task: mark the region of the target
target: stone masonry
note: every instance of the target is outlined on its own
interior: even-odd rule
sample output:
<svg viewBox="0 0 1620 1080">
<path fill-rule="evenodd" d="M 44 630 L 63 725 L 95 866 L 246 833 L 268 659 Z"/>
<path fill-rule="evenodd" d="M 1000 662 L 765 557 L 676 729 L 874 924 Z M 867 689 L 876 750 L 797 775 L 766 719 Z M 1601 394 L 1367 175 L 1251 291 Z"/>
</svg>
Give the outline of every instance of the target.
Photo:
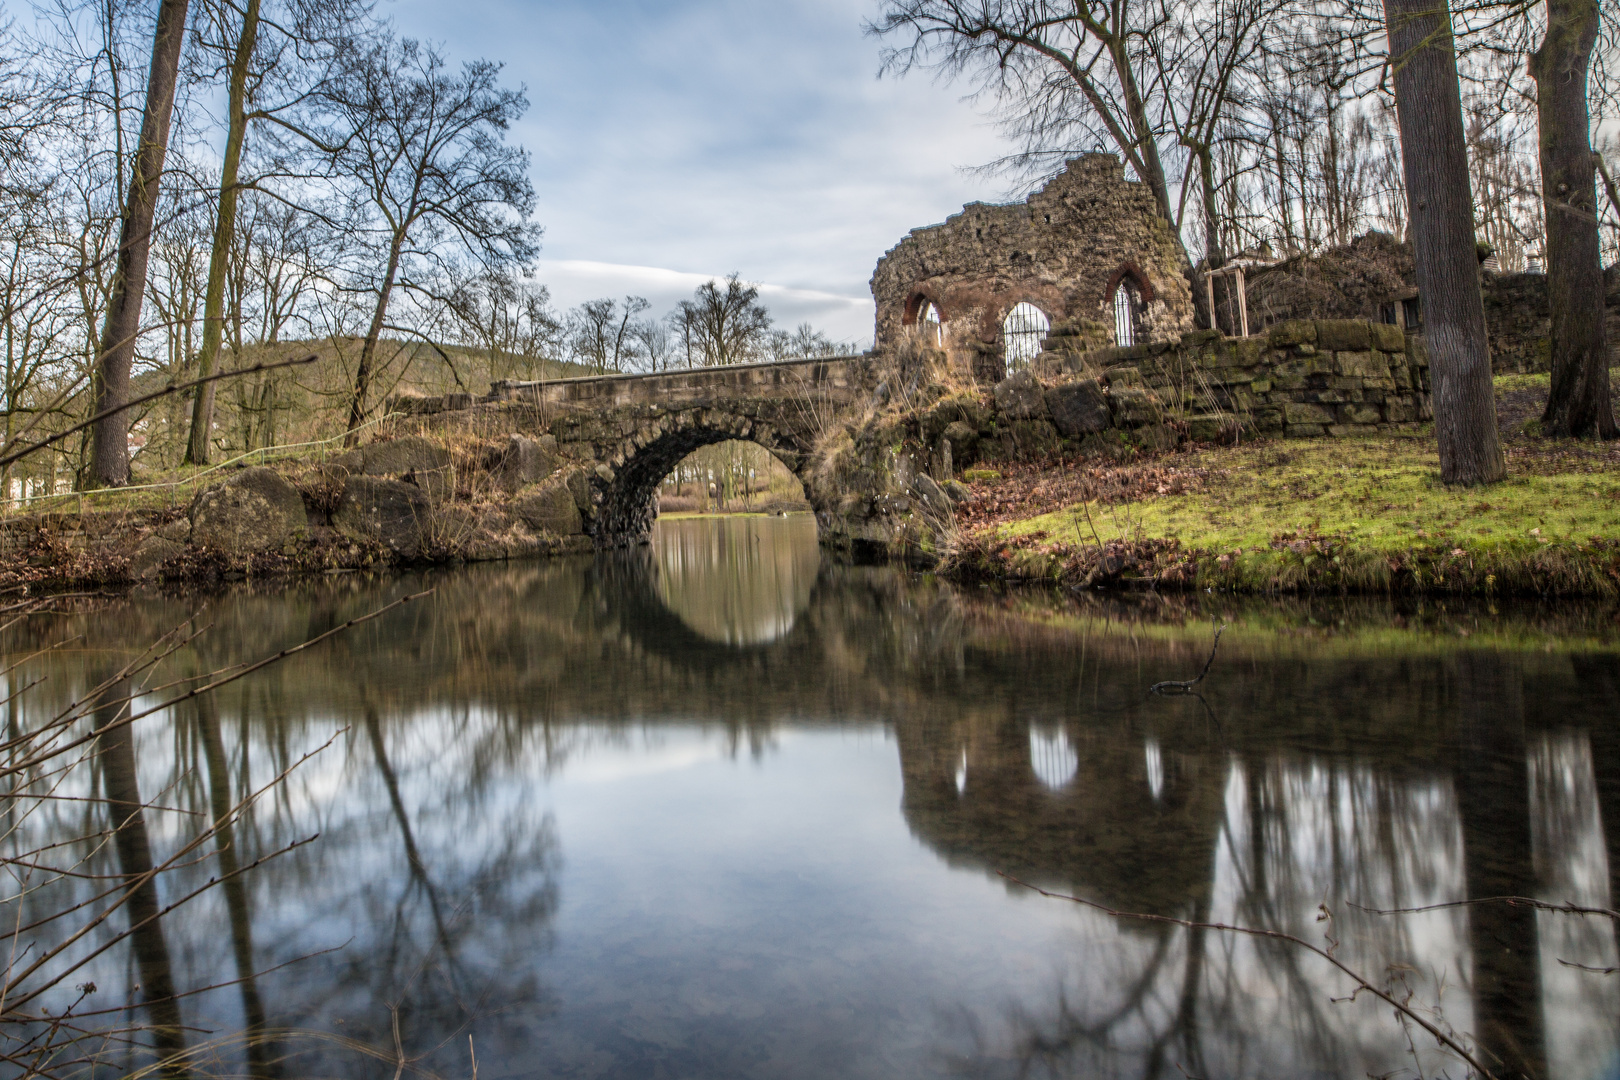
<svg viewBox="0 0 1620 1080">
<path fill-rule="evenodd" d="M 1274 325 L 1263 335 L 1233 339 L 1209 330 L 1184 333 L 1178 342 L 1088 351 L 1083 337 L 1062 326 L 1056 327 L 1035 367 L 1047 378 L 1098 373 L 1112 387 L 1138 385 L 1189 419 L 1191 438 L 1210 439 L 1234 423 L 1255 434 L 1291 437 L 1342 436 L 1408 428 L 1432 419 L 1428 358 L 1422 337 L 1388 324 L 1357 320 L 1295 320 Z"/>
<path fill-rule="evenodd" d="M 917 322 L 926 303 L 932 303 L 943 318 L 943 345 L 952 362 L 991 383 L 1001 378 L 1002 322 L 1010 310 L 1022 300 L 1033 304 L 1054 323 L 1065 320 L 1084 325 L 1091 346 L 1114 344 L 1114 292 L 1125 278 L 1133 282 L 1142 301 L 1137 327 L 1137 341 L 1172 340 L 1193 326 L 1193 300 L 1183 270 L 1183 256 L 1169 224 L 1160 216 L 1148 186 L 1124 179 L 1124 166 L 1110 153 L 1090 153 L 1070 161 L 1065 170 L 1023 202 L 1003 205 L 973 203 L 941 224 L 915 229 L 879 260 L 870 283 L 876 306 L 876 348 L 892 349 Z"/>
</svg>

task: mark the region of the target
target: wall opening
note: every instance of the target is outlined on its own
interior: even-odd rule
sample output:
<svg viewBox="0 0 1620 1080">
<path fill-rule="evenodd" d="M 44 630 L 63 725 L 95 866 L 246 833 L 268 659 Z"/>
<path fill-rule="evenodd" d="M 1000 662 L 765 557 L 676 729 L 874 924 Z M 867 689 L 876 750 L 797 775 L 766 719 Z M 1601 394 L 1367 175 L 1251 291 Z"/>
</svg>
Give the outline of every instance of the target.
<svg viewBox="0 0 1620 1080">
<path fill-rule="evenodd" d="M 1113 298 L 1116 344 L 1122 347 L 1135 345 L 1137 337 L 1137 326 L 1142 307 L 1141 294 L 1134 282 L 1127 276 L 1120 281 Z"/>
<path fill-rule="evenodd" d="M 759 444 L 742 440 L 728 440 L 697 448 L 680 461 L 661 481 L 657 492 L 659 515 L 674 513 L 760 513 L 803 512 L 811 510 L 801 482 L 781 461 Z"/>
<path fill-rule="evenodd" d="M 925 340 L 930 344 L 936 347 L 943 347 L 943 333 L 942 320 L 938 309 L 930 302 L 924 301 L 919 311 L 917 323 Z"/>
<path fill-rule="evenodd" d="M 1050 329 L 1050 320 L 1040 309 L 1027 302 L 1020 302 L 1012 308 L 1004 320 L 1002 328 L 1006 369 L 1009 374 L 1026 367 L 1039 355 L 1045 338 Z"/>
</svg>

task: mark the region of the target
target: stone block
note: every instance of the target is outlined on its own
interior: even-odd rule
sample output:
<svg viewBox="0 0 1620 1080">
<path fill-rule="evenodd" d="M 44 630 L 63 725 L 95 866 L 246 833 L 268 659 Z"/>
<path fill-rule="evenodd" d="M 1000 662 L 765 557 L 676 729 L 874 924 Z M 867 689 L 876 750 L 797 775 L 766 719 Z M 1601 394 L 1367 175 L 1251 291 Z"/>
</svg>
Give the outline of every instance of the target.
<svg viewBox="0 0 1620 1080">
<path fill-rule="evenodd" d="M 1086 434 L 1104 430 L 1111 425 L 1112 419 L 1107 397 L 1096 379 L 1084 379 L 1056 385 L 1045 392 L 1046 407 L 1054 425 L 1061 435 L 1068 438 L 1077 438 Z"/>
<path fill-rule="evenodd" d="M 531 439 L 519 434 L 512 434 L 490 470 L 496 484 L 503 491 L 511 493 L 548 476 L 558 465 L 557 442 L 551 434 L 543 434 L 537 439 Z"/>
<path fill-rule="evenodd" d="M 1326 432 L 1326 425 L 1305 423 L 1299 424 L 1289 423 L 1285 429 L 1285 437 L 1292 438 L 1301 438 L 1322 437 Z"/>
<path fill-rule="evenodd" d="M 1408 397 L 1388 397 L 1383 404 L 1384 418 L 1391 423 L 1405 423 L 1410 422 L 1415 418 L 1416 410 L 1413 401 Z"/>
<path fill-rule="evenodd" d="M 1121 387 L 1141 387 L 1144 381 L 1139 368 L 1132 366 L 1113 368 L 1104 374 L 1104 380 L 1110 388 Z"/>
<path fill-rule="evenodd" d="M 1300 402 L 1288 402 L 1283 407 L 1285 421 L 1291 430 L 1295 425 L 1308 424 L 1324 425 L 1336 422 L 1336 418 L 1331 410 L 1318 405 Z"/>
<path fill-rule="evenodd" d="M 1370 337 L 1374 348 L 1387 353 L 1404 353 L 1406 349 L 1405 332 L 1401 327 L 1386 323 L 1372 323 Z"/>
<path fill-rule="evenodd" d="M 993 395 L 998 409 L 1003 415 L 1013 419 L 1033 419 L 1045 415 L 1046 408 L 1043 389 L 1033 375 L 1026 371 L 1021 371 L 1003 380 L 994 387 Z"/>
<path fill-rule="evenodd" d="M 1211 329 L 1203 329 L 1184 332 L 1179 336 L 1183 347 L 1197 347 L 1222 341 L 1223 336 L 1219 330 Z"/>
<path fill-rule="evenodd" d="M 1388 378 L 1389 366 L 1387 361 L 1381 354 L 1369 351 L 1342 351 L 1334 354 L 1335 360 L 1335 369 L 1338 374 L 1349 377 L 1368 378 Z"/>
<path fill-rule="evenodd" d="M 1375 435 L 1378 431 L 1377 425 L 1372 424 L 1362 425 L 1350 424 L 1348 425 L 1329 425 L 1326 429 L 1326 434 L 1332 437 L 1347 437 Z"/>
<path fill-rule="evenodd" d="M 1317 334 L 1316 343 L 1319 349 L 1327 351 L 1366 351 L 1370 346 L 1370 324 L 1363 320 L 1322 320 L 1317 322 Z"/>
<path fill-rule="evenodd" d="M 288 542 L 303 536 L 308 528 L 303 500 L 297 489 L 275 470 L 263 467 L 250 467 L 198 493 L 189 510 L 191 542 L 195 545 L 234 554 L 246 554 L 280 549 Z"/>
<path fill-rule="evenodd" d="M 1267 333 L 1267 344 L 1274 349 L 1282 349 L 1303 344 L 1314 343 L 1317 339 L 1317 323 L 1307 320 L 1288 320 L 1272 326 Z"/>
<path fill-rule="evenodd" d="M 954 457 L 964 460 L 979 440 L 979 432 L 975 426 L 963 420 L 955 420 L 948 424 L 943 431 L 943 438 L 951 445 Z"/>
<path fill-rule="evenodd" d="M 1325 376 L 1333 374 L 1334 368 L 1331 354 L 1319 353 L 1302 359 L 1301 366 L 1302 373 L 1307 376 Z"/>
<path fill-rule="evenodd" d="M 1365 404 L 1354 404 L 1341 407 L 1340 411 L 1341 419 L 1350 424 L 1359 425 L 1374 425 L 1384 418 L 1380 409 L 1376 406 Z"/>
<path fill-rule="evenodd" d="M 1162 413 L 1158 401 L 1146 390 L 1131 388 L 1110 390 L 1109 401 L 1116 427 L 1137 428 L 1162 424 Z"/>
<path fill-rule="evenodd" d="M 1429 359 L 1425 341 L 1422 335 L 1414 333 L 1406 336 L 1406 350 L 1407 362 L 1412 368 L 1427 369 L 1429 365 Z"/>
<path fill-rule="evenodd" d="M 1250 391 L 1257 395 L 1269 393 L 1273 387 L 1273 382 L 1271 378 L 1265 377 L 1256 377 L 1250 384 Z"/>
<path fill-rule="evenodd" d="M 565 479 L 554 479 L 525 488 L 512 501 L 510 510 L 532 529 L 560 537 L 583 533 L 583 521 L 578 504 Z"/>
<path fill-rule="evenodd" d="M 421 551 L 431 509 L 427 494 L 416 484 L 397 479 L 361 475 L 348 477 L 342 498 L 333 516 L 333 525 L 340 533 L 353 539 L 383 547 L 404 558 L 414 558 Z"/>
<path fill-rule="evenodd" d="M 371 475 L 400 475 L 412 472 L 428 472 L 445 469 L 451 465 L 451 456 L 446 448 L 421 435 L 408 435 L 397 439 L 369 444 L 360 450 L 362 468 L 353 471 Z"/>
<path fill-rule="evenodd" d="M 584 468 L 577 468 L 572 470 L 564 477 L 564 481 L 575 500 L 576 506 L 582 514 L 590 511 L 592 504 L 591 496 L 592 488 L 590 475 Z"/>
</svg>

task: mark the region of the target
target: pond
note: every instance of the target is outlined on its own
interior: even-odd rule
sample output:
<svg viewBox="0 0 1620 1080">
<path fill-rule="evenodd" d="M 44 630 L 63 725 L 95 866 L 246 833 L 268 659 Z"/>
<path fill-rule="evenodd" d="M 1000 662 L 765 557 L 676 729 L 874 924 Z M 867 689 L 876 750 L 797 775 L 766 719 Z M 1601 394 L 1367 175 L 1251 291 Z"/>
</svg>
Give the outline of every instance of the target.
<svg viewBox="0 0 1620 1080">
<path fill-rule="evenodd" d="M 641 551 L 389 577 L 244 584 L 221 597 L 133 597 L 7 629 L 10 731 L 36 728 L 175 628 L 192 627 L 131 692 L 139 709 L 174 698 L 188 678 L 266 657 L 413 593 L 427 594 L 213 692 L 154 712 L 53 781 L 52 796 L 9 818 L 7 924 L 22 925 L 10 971 L 23 991 L 28 956 L 83 963 L 27 1007 L 82 1012 L 85 1031 L 165 1020 L 138 1005 L 167 979 L 180 999 L 167 1046 L 184 1046 L 190 1075 L 644 1078 L 1465 1076 L 1467 1065 L 1416 1021 L 1427 1021 L 1502 1076 L 1613 1077 L 1620 1062 L 1620 956 L 1611 919 L 1552 907 L 1609 908 L 1620 863 L 1620 628 L 1612 609 L 1139 596 L 1088 598 L 961 588 L 893 568 L 843 565 L 818 551 L 810 517 L 665 520 Z M 68 941 L 145 860 L 156 867 L 158 914 L 128 948 L 128 907 Z M 150 1064 L 150 1034 L 75 1045 L 102 1077 Z M 1228 625 L 1198 696 L 1150 696 L 1151 683 L 1197 675 L 1221 623 Z M 1316 945 L 1411 1010 L 1404 1016 L 1304 945 Z M 11 1025 L 6 1052 L 18 1061 L 42 1026 Z M 1299 940 L 1241 935 L 1209 923 L 1281 931 Z M 1548 905 L 1458 902 L 1507 896 Z M 209 821 L 232 825 L 198 844 Z"/>
</svg>

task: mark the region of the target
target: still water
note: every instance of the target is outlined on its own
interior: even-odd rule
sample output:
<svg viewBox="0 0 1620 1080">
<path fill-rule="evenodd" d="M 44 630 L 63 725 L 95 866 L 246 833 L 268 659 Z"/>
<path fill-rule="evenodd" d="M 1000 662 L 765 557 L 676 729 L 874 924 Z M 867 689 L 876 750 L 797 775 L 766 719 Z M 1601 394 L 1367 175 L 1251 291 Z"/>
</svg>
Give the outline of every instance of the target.
<svg viewBox="0 0 1620 1080">
<path fill-rule="evenodd" d="M 1505 895 L 1610 907 L 1620 829 L 1620 649 L 1613 610 L 1396 607 L 1384 603 L 1234 604 L 1213 598 L 1089 600 L 959 589 L 890 568 L 842 566 L 818 552 L 811 518 L 663 521 L 649 549 L 593 559 L 488 566 L 410 577 L 242 587 L 223 597 L 148 597 L 12 628 L 5 639 L 15 729 L 51 713 L 201 608 L 209 629 L 168 659 L 153 684 L 262 657 L 425 587 L 432 595 L 134 729 L 132 778 L 96 761 L 84 795 L 136 783 L 157 860 L 181 850 L 210 812 L 265 788 L 234 830 L 230 856 L 240 867 L 308 839 L 165 915 L 154 956 L 183 997 L 186 1044 L 209 1047 L 197 1070 L 291 1076 L 474 1075 L 481 1078 L 1174 1077 L 1466 1075 L 1462 1061 L 1298 945 L 1173 924 L 1130 921 L 1028 891 L 997 872 L 1124 911 L 1281 930 L 1320 945 L 1471 1047 L 1501 1076 L 1610 1077 L 1620 1056 L 1620 957 L 1610 919 L 1495 903 L 1393 915 L 1372 912 Z M 5 835 L 13 852 L 59 843 L 87 872 L 26 898 L 29 911 L 81 902 L 102 889 L 93 876 L 129 873 L 100 803 L 48 803 Z M 140 967 L 122 946 L 94 957 L 71 981 L 93 980 L 106 1023 L 139 1021 Z M 1148 685 L 1197 673 L 1218 620 L 1231 623 L 1200 698 L 1148 697 Z M 222 873 L 210 847 L 159 879 L 165 905 Z M 102 1076 L 150 1059 L 110 1043 Z"/>
</svg>

